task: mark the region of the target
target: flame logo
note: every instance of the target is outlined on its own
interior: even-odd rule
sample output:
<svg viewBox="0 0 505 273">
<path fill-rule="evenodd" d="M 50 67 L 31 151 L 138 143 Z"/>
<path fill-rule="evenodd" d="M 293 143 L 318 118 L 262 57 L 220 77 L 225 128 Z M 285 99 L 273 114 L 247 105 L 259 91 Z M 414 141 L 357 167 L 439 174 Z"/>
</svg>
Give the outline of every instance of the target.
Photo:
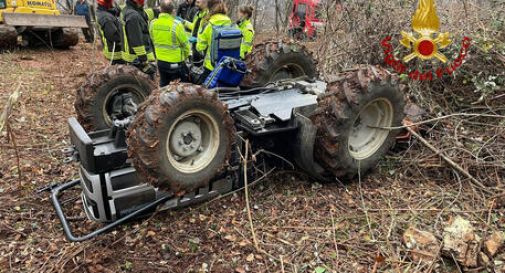
<svg viewBox="0 0 505 273">
<path fill-rule="evenodd" d="M 436 8 L 434 0 L 419 0 L 417 9 L 412 20 L 412 29 L 418 34 L 409 33 L 402 31 L 402 39 L 400 43 L 407 48 L 413 48 L 413 52 L 403 58 L 403 62 L 408 62 L 416 57 L 425 60 L 436 58 L 444 63 L 448 60 L 438 49 L 442 49 L 450 45 L 452 41 L 449 38 L 449 33 L 439 33 L 440 29 L 440 20 L 437 14 Z M 432 36 L 438 34 L 437 36 L 434 40 Z"/>
<path fill-rule="evenodd" d="M 440 29 L 440 21 L 438 16 L 436 10 L 435 4 L 433 0 L 420 0 L 418 4 L 418 9 L 417 9 L 413 18 L 412 25 L 413 30 L 420 33 L 425 31 L 432 32 L 438 32 Z"/>
</svg>

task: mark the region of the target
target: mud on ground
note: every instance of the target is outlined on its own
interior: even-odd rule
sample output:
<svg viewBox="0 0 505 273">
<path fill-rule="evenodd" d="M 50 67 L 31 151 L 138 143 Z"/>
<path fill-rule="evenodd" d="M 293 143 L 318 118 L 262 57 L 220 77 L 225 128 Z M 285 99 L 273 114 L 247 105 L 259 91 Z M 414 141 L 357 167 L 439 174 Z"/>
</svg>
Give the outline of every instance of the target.
<svg viewBox="0 0 505 273">
<path fill-rule="evenodd" d="M 0 138 L 0 272 L 319 272 L 460 272 L 463 268 L 434 252 L 434 261 L 426 264 L 415 261 L 402 239 L 403 232 L 411 226 L 432 232 L 438 240 L 446 223 L 458 215 L 469 220 L 482 238 L 496 231 L 505 231 L 504 186 L 503 167 L 497 163 L 482 167 L 455 157 L 457 163 L 465 164 L 479 180 L 486 179 L 486 187 L 496 194 L 487 194 L 470 183 L 469 179 L 454 170 L 417 140 L 399 145 L 373 172 L 362 179 L 325 184 L 319 183 L 298 172 L 280 171 L 250 189 L 252 222 L 259 245 L 255 248 L 245 205 L 245 196 L 242 192 L 211 202 L 179 211 L 160 212 L 149 218 L 125 225 L 108 234 L 84 243 L 67 242 L 46 194 L 35 194 L 34 190 L 49 183 L 65 181 L 77 176 L 76 165 L 63 165 L 60 150 L 69 144 L 66 121 L 72 115 L 75 89 L 83 80 L 85 74 L 100 67 L 103 62 L 98 52 L 93 52 L 91 45 L 81 45 L 69 51 L 25 50 L 0 55 L 0 101 L 3 106 L 9 95 L 20 85 L 21 96 L 11 118 L 11 128 L 19 153 L 19 170 L 13 143 L 4 133 Z M 495 119 L 487 124 L 489 134 L 481 134 L 484 139 L 476 140 L 486 150 L 489 143 L 498 151 L 504 147 L 502 124 Z M 97 226 L 85 219 L 78 200 L 75 205 L 69 203 L 65 206 L 80 233 Z M 473 137 L 447 122 L 440 125 L 448 131 L 432 129 L 430 136 L 437 141 L 454 132 Z M 479 272 L 499 272 L 498 265 L 480 266 Z M 65 200 L 74 201 L 78 192 L 72 192 Z M 444 144 L 444 151 L 451 153 L 449 142 Z M 486 171 L 486 176 L 478 176 L 483 167 Z"/>
</svg>

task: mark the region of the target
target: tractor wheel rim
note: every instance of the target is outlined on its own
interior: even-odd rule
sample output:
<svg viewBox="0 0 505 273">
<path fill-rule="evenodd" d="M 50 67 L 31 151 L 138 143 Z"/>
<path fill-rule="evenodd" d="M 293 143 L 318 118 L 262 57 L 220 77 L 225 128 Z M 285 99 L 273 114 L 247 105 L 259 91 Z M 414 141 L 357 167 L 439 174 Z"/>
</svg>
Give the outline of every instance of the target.
<svg viewBox="0 0 505 273">
<path fill-rule="evenodd" d="M 188 174 L 199 172 L 204 169 L 212 162 L 218 151 L 220 140 L 219 126 L 217 122 L 210 114 L 205 111 L 199 110 L 190 110 L 181 115 L 172 125 L 169 129 L 166 146 L 166 152 L 170 163 L 177 171 Z"/>
<path fill-rule="evenodd" d="M 392 103 L 388 100 L 384 98 L 380 98 L 374 100 L 361 109 L 353 124 L 348 140 L 348 149 L 351 156 L 357 160 L 363 160 L 368 158 L 375 154 L 384 143 L 389 135 L 389 130 L 379 128 L 382 127 L 391 127 L 393 122 L 393 115 L 394 113 Z"/>
<path fill-rule="evenodd" d="M 273 82 L 278 81 L 284 79 L 290 79 L 300 77 L 306 74 L 304 70 L 300 65 L 292 63 L 293 64 L 287 64 L 279 68 L 272 73 L 271 80 L 269 81 Z"/>
<path fill-rule="evenodd" d="M 127 84 L 124 85 L 120 85 L 116 87 L 110 92 L 107 95 L 104 101 L 102 112 L 103 117 L 105 122 L 107 126 L 112 127 L 113 123 L 112 116 L 111 118 L 112 112 L 112 106 L 116 97 L 120 95 L 129 93 L 133 95 L 133 101 L 138 105 L 143 102 L 146 98 L 144 94 L 138 89 L 141 88 Z"/>
</svg>

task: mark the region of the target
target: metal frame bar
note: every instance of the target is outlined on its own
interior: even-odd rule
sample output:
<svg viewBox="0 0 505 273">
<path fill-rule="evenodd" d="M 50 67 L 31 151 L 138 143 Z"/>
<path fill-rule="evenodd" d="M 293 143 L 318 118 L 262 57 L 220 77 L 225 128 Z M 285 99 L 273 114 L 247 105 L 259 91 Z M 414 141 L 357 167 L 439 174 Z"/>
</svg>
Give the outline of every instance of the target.
<svg viewBox="0 0 505 273">
<path fill-rule="evenodd" d="M 148 204 L 141 208 L 123 217 L 100 228 L 94 231 L 82 236 L 75 236 L 72 232 L 70 225 L 64 214 L 62 206 L 58 198 L 59 194 L 64 191 L 74 187 L 80 184 L 80 179 L 77 179 L 46 189 L 51 191 L 51 198 L 53 206 L 60 221 L 63 227 L 64 232 L 67 239 L 72 242 L 80 242 L 85 241 L 91 239 L 116 227 L 129 220 L 141 215 L 147 211 L 158 206 L 158 205 L 167 201 L 173 197 L 170 195 L 165 196 L 153 202 Z"/>
</svg>

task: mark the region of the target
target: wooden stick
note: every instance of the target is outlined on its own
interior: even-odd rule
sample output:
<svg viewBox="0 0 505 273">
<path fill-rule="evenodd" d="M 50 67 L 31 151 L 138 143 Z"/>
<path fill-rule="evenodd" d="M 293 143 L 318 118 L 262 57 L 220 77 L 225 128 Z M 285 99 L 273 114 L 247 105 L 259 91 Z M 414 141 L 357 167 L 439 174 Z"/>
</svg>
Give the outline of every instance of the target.
<svg viewBox="0 0 505 273">
<path fill-rule="evenodd" d="M 435 121 L 446 119 L 453 117 L 481 117 L 494 118 L 498 118 L 505 119 L 505 116 L 502 115 L 484 114 L 462 113 L 453 113 L 455 114 L 451 114 L 439 117 L 413 123 L 400 126 L 390 127 L 384 127 L 374 126 L 368 125 L 368 127 L 373 128 L 388 130 L 396 130 L 403 129 L 434 122 Z"/>
<path fill-rule="evenodd" d="M 491 191 L 479 181 L 475 178 L 467 171 L 463 169 L 463 168 L 448 157 L 441 151 L 428 142 L 428 141 L 416 132 L 416 131 L 409 127 L 405 127 L 411 134 L 417 138 L 427 147 L 444 160 L 450 165 L 468 178 L 469 178 L 473 185 L 478 187 L 483 191 L 489 194 L 495 194 Z"/>
<path fill-rule="evenodd" d="M 379 262 L 379 260 L 380 252 L 378 248 L 377 252 L 374 265 L 373 266 L 371 273 L 377 273 Z"/>
<path fill-rule="evenodd" d="M 254 245 L 257 251 L 260 251 L 260 249 L 255 233 L 251 210 L 250 208 L 249 197 L 248 184 L 247 171 L 247 167 L 249 151 L 249 140 L 247 139 L 246 138 L 245 147 L 246 148 L 245 153 L 243 165 L 243 175 L 245 187 L 244 189 L 245 191 L 246 206 L 251 232 Z"/>
<path fill-rule="evenodd" d="M 265 250 L 261 248 L 257 239 L 253 222 L 249 199 L 249 194 L 247 172 L 247 168 L 249 152 L 250 147 L 248 138 L 245 142 L 246 151 L 244 156 L 240 155 L 243 160 L 243 175 L 245 187 L 244 188 L 246 203 L 246 207 L 248 218 L 249 223 L 253 241 L 256 251 L 260 252 L 274 260 L 282 262 L 282 267 L 285 264 L 292 265 L 291 263 L 281 260 L 275 256 L 269 253 Z"/>
<path fill-rule="evenodd" d="M 339 257 L 338 244 L 336 240 L 336 227 L 334 218 L 333 213 L 332 211 L 331 213 L 332 229 L 333 241 L 335 249 L 336 257 L 336 263 L 335 261 L 336 266 L 335 270 L 337 270 L 338 272 L 339 266 Z"/>
<path fill-rule="evenodd" d="M 11 129 L 9 122 L 9 117 L 6 121 L 6 124 L 7 134 L 12 141 L 16 157 L 18 173 L 18 188 L 21 189 L 22 183 L 22 173 L 20 163 L 20 158 L 18 148 L 16 144 L 16 143 L 15 137 Z"/>
</svg>

